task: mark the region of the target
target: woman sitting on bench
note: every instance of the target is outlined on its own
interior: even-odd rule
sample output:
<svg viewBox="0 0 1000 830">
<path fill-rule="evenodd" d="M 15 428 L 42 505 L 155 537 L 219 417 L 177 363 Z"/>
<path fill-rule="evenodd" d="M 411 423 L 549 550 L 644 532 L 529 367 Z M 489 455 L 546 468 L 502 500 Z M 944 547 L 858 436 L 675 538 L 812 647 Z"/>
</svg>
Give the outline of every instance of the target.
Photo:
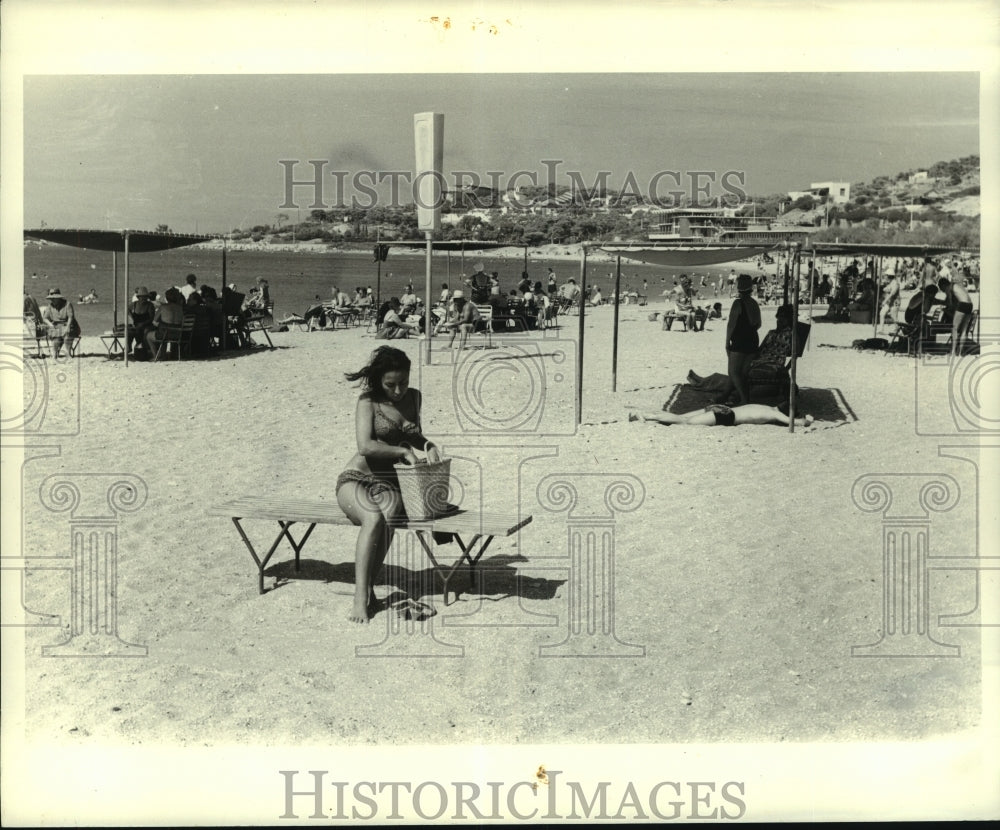
<svg viewBox="0 0 1000 830">
<path fill-rule="evenodd" d="M 410 359 L 403 351 L 384 345 L 375 350 L 368 364 L 357 371 L 345 374 L 348 380 L 361 382 L 362 392 L 356 406 L 356 438 L 358 450 L 336 481 L 336 500 L 349 519 L 360 527 L 355 554 L 355 586 L 353 608 L 348 620 L 366 624 L 377 610 L 373 586 L 393 538 L 394 526 L 405 519 L 399 485 L 393 465 L 401 461 L 416 463 L 415 449 L 424 450 L 431 463 L 441 460 L 437 448 L 422 435 L 420 416 L 422 399 L 419 391 L 409 387 Z"/>
</svg>

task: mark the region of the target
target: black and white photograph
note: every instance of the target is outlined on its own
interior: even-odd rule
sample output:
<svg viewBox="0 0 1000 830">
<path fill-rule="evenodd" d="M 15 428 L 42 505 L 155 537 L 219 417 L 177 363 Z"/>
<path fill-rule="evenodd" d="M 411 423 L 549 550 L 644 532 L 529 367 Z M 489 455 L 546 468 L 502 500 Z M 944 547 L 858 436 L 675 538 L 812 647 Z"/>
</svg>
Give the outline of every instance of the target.
<svg viewBox="0 0 1000 830">
<path fill-rule="evenodd" d="M 997 233 L 1000 36 L 996 4 L 708 2 L 532 5 L 20 3 L 3 5 L 0 265 L 3 644 L 3 824 L 10 826 L 458 823 L 997 819 L 1000 592 L 997 503 L 1000 322 Z"/>
</svg>

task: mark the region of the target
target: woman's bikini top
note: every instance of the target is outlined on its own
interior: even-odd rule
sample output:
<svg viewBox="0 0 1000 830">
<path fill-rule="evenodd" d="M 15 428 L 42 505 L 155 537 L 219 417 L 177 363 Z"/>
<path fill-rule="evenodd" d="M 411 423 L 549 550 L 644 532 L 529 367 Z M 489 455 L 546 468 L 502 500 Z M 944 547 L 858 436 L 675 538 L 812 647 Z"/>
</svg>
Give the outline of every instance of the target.
<svg viewBox="0 0 1000 830">
<path fill-rule="evenodd" d="M 380 404 L 376 403 L 374 409 L 374 416 L 373 423 L 375 436 L 378 440 L 397 446 L 404 443 L 409 443 L 415 437 L 421 434 L 419 425 L 404 419 L 401 425 L 394 421 L 382 412 Z"/>
</svg>

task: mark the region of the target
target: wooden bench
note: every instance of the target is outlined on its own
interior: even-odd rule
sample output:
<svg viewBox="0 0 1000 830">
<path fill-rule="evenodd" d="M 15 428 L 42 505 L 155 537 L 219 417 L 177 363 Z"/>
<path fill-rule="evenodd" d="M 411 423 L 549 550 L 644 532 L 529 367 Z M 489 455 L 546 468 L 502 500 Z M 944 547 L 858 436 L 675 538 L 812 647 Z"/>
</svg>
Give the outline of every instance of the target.
<svg viewBox="0 0 1000 830">
<path fill-rule="evenodd" d="M 264 594 L 264 570 L 283 538 L 288 541 L 295 553 L 295 570 L 299 571 L 301 551 L 317 524 L 353 525 L 336 502 L 259 496 L 245 496 L 207 509 L 208 515 L 229 516 L 258 567 L 258 592 Z M 494 538 L 510 536 L 531 522 L 533 516 L 515 517 L 459 509 L 445 517 L 421 522 L 408 522 L 394 526 L 396 530 L 412 531 L 416 534 L 436 573 L 442 577 L 444 601 L 448 606 L 448 583 L 465 561 L 469 565 L 470 587 L 475 585 L 476 565 Z M 260 557 L 240 523 L 246 519 L 277 521 L 281 529 L 266 554 Z M 435 532 L 451 533 L 462 554 L 454 563 L 439 563 L 433 552 L 433 536 Z M 296 523 L 308 525 L 300 540 L 296 542 L 289 530 Z M 467 544 L 461 534 L 472 535 Z"/>
</svg>

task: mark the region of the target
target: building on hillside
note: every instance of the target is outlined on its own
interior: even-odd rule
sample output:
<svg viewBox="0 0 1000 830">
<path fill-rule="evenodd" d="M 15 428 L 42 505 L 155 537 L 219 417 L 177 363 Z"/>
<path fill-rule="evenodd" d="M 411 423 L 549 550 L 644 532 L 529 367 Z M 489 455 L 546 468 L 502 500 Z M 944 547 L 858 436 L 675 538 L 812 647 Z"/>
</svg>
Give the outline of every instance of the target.
<svg viewBox="0 0 1000 830">
<path fill-rule="evenodd" d="M 850 201 L 850 182 L 820 182 L 811 184 L 809 189 L 804 191 L 789 191 L 788 196 L 792 203 L 803 197 L 810 196 L 819 201 L 825 199 L 836 204 L 843 204 Z"/>
<path fill-rule="evenodd" d="M 810 193 L 817 197 L 827 196 L 829 200 L 837 204 L 844 204 L 850 201 L 850 182 L 829 182 L 810 183 Z"/>
<path fill-rule="evenodd" d="M 908 183 L 913 184 L 922 182 L 926 182 L 928 178 L 928 171 L 918 171 L 908 176 Z"/>
</svg>

